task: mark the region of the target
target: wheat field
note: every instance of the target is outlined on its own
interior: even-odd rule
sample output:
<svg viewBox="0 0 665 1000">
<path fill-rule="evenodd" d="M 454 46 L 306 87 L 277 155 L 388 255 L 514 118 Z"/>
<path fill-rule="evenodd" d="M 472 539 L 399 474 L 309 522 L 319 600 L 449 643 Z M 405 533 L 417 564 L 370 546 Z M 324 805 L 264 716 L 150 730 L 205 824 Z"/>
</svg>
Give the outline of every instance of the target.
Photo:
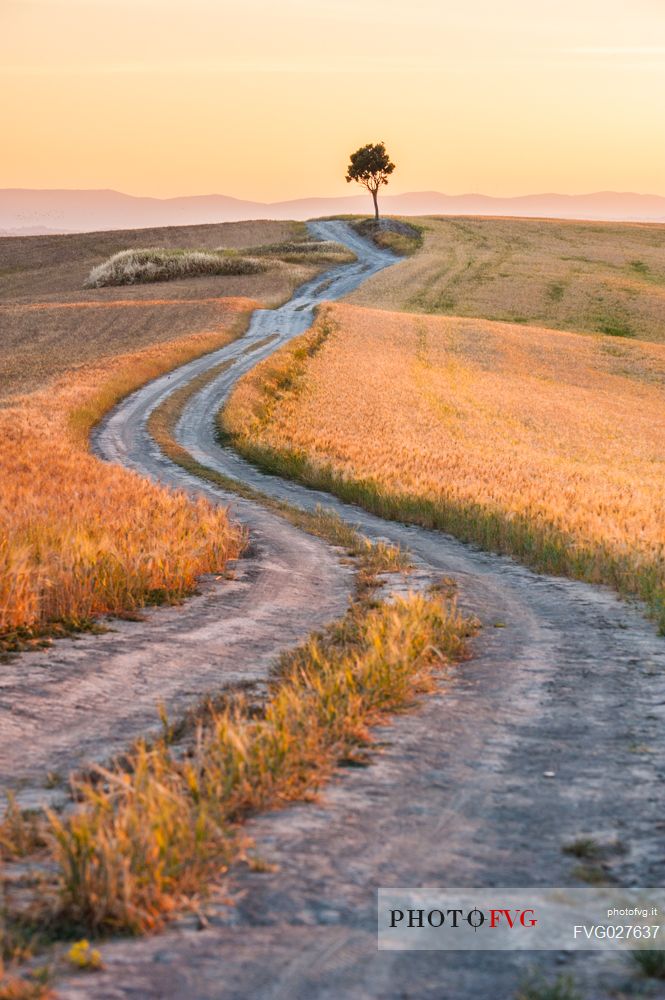
<svg viewBox="0 0 665 1000">
<path fill-rule="evenodd" d="M 665 342 L 665 227 L 657 224 L 582 222 L 559 220 L 443 217 L 411 219 L 423 227 L 423 249 L 394 267 L 372 277 L 348 298 L 355 304 L 392 310 L 473 317 L 661 342 Z"/>
<path fill-rule="evenodd" d="M 222 571 L 228 559 L 237 557 L 245 544 L 242 532 L 230 523 L 225 510 L 154 484 L 136 474 L 98 460 L 88 450 L 89 429 L 116 400 L 138 386 L 177 365 L 230 342 L 254 303 L 240 299 L 227 301 L 223 322 L 215 332 L 201 333 L 80 367 L 39 391 L 7 400 L 0 412 L 0 468 L 3 472 L 0 499 L 0 647 L 19 647 L 32 636 L 86 626 L 99 614 L 124 614 L 147 603 L 177 600 L 193 590 L 199 574 Z"/>
<path fill-rule="evenodd" d="M 626 592 L 641 595 L 665 624 L 665 418 L 663 414 L 665 346 L 473 319 L 436 317 L 364 309 L 346 304 L 331 306 L 301 343 L 289 346 L 244 377 L 222 415 L 223 429 L 243 452 L 268 467 L 342 494 L 383 514 L 441 528 L 495 550 L 511 553 L 542 569 L 611 584 Z"/>
<path fill-rule="evenodd" d="M 117 400 L 150 379 L 198 355 L 222 346 L 243 330 L 252 309 L 288 297 L 294 284 L 320 271 L 321 261 L 284 263 L 268 272 L 236 276 L 205 276 L 148 287 L 82 289 L 87 273 L 108 254 L 153 241 L 176 252 L 188 246 L 243 248 L 303 239 L 304 225 L 296 223 L 249 222 L 245 223 L 41 237 L 0 239 L 0 617 L 0 650 L 19 648 L 39 636 L 87 626 L 100 614 L 126 614 L 147 603 L 177 600 L 194 588 L 198 574 L 222 571 L 227 560 L 238 555 L 245 539 L 221 509 L 154 485 L 129 472 L 96 460 L 87 450 L 90 428 Z"/>
</svg>

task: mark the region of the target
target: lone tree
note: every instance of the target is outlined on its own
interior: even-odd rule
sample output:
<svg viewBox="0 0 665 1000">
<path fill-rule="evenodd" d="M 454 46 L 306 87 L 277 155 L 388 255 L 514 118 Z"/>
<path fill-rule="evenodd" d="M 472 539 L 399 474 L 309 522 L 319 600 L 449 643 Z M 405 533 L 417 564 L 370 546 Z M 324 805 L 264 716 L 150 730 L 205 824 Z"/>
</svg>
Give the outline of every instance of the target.
<svg viewBox="0 0 665 1000">
<path fill-rule="evenodd" d="M 378 191 L 381 186 L 388 183 L 388 178 L 395 168 L 395 164 L 391 162 L 385 148 L 384 143 L 368 144 L 360 148 L 350 156 L 350 163 L 347 170 L 346 182 L 356 181 L 364 186 L 372 195 L 375 213 L 375 220 L 379 221 L 378 196 Z"/>
</svg>

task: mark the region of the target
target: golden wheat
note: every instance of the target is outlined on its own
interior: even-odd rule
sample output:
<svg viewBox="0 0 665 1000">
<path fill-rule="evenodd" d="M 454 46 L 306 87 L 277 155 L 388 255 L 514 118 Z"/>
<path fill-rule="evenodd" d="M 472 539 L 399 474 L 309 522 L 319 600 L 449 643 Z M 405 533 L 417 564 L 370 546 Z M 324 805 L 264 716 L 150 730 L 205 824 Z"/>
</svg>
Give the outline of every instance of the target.
<svg viewBox="0 0 665 1000">
<path fill-rule="evenodd" d="M 227 559 L 237 556 L 243 544 L 242 534 L 228 522 L 225 510 L 151 483 L 129 471 L 101 462 L 87 451 L 88 430 L 115 401 L 144 382 L 197 355 L 223 345 L 235 335 L 234 324 L 243 320 L 253 303 L 241 300 L 228 300 L 224 322 L 216 332 L 195 335 L 82 368 L 59 379 L 50 388 L 15 399 L 0 411 L 0 468 L 3 472 L 0 499 L 0 638 L 29 629 L 36 633 L 57 623 L 76 628 L 100 614 L 125 612 L 152 601 L 177 599 L 193 589 L 197 575 L 221 570 Z"/>
<path fill-rule="evenodd" d="M 387 513 L 443 528 L 492 548 L 513 553 L 542 568 L 611 584 L 645 598 L 660 616 L 665 610 L 665 425 L 663 414 L 665 350 L 662 346 L 467 319 L 426 317 L 337 305 L 320 322 L 338 326 L 313 357 L 293 345 L 262 364 L 241 382 L 223 416 L 225 430 L 250 457 Z"/>
</svg>

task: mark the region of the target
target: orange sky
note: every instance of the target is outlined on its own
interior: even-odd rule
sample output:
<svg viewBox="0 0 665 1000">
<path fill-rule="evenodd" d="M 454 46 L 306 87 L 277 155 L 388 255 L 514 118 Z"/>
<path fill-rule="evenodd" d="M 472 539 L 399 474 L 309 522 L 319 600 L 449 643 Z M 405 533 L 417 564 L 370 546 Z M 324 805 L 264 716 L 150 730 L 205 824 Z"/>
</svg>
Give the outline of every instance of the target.
<svg viewBox="0 0 665 1000">
<path fill-rule="evenodd" d="M 0 0 L 0 127 L 4 145 L 0 159 L 0 187 L 110 187 L 131 193 L 163 196 L 214 192 L 264 200 L 350 193 L 343 176 L 348 153 L 362 143 L 383 138 L 398 166 L 390 190 L 478 191 L 503 195 L 548 191 L 631 190 L 665 194 L 665 0 L 283 0 Z"/>
</svg>

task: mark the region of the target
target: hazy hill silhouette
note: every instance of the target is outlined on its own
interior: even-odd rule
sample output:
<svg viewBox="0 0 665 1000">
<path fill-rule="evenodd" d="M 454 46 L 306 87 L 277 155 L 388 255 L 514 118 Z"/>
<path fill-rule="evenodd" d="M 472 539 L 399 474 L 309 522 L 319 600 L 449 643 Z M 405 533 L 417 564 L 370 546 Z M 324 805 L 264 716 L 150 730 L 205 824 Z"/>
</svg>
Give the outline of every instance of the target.
<svg viewBox="0 0 665 1000">
<path fill-rule="evenodd" d="M 370 199 L 361 194 L 347 197 L 300 199 L 270 203 L 243 200 L 222 195 L 188 196 L 165 199 L 133 196 L 110 190 L 56 190 L 0 189 L 0 234 L 19 235 L 54 232 L 73 232 L 237 221 L 249 219 L 305 219 L 318 216 L 354 213 L 370 214 Z M 665 197 L 647 194 L 602 192 L 581 195 L 541 194 L 504 198 L 476 194 L 448 195 L 437 192 L 413 192 L 393 195 L 384 194 L 381 201 L 383 213 L 402 215 L 498 215 L 620 221 L 665 222 Z"/>
</svg>

